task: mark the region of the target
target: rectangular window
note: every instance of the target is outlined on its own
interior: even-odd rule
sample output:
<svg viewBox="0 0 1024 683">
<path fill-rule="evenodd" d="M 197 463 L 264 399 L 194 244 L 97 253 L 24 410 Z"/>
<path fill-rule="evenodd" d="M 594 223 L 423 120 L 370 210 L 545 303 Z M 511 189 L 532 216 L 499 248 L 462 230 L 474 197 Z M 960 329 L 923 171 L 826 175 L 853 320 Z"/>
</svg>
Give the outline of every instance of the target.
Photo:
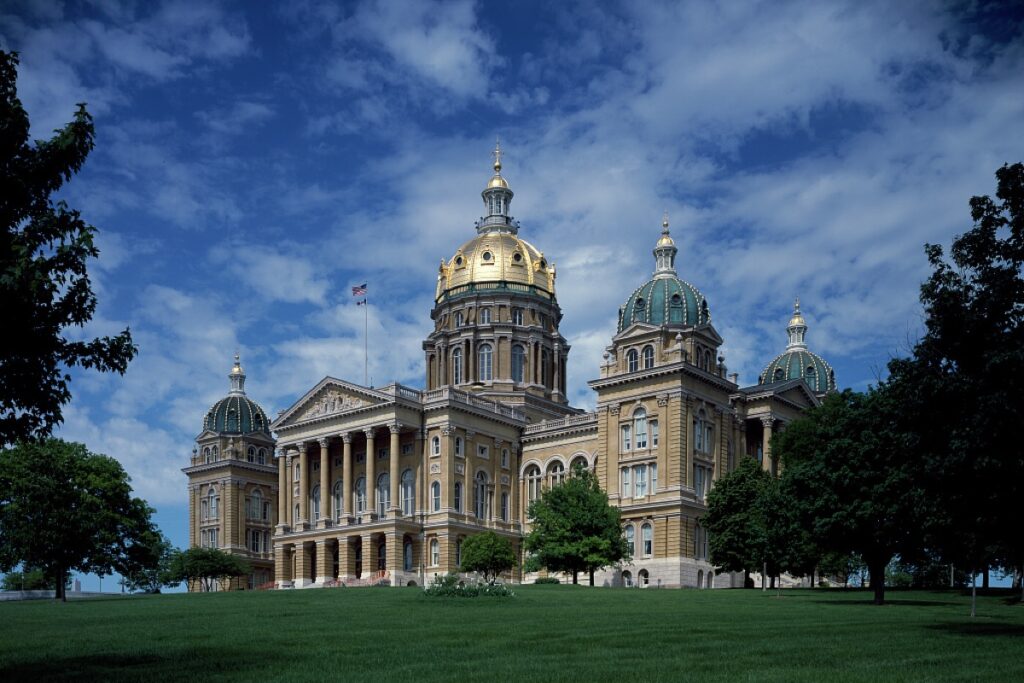
<svg viewBox="0 0 1024 683">
<path fill-rule="evenodd" d="M 201 520 L 207 520 L 209 516 L 208 504 L 206 500 L 201 500 Z"/>
<path fill-rule="evenodd" d="M 650 420 L 649 425 L 651 446 L 656 448 L 659 444 L 659 424 L 657 420 Z"/>
<path fill-rule="evenodd" d="M 487 446 L 483 445 L 478 445 L 478 456 L 482 459 L 489 459 L 489 450 Z"/>
<path fill-rule="evenodd" d="M 312 471 L 316 472 L 320 470 L 320 461 L 315 459 L 312 463 Z"/>
<path fill-rule="evenodd" d="M 501 467 L 505 468 L 509 468 L 509 453 L 508 449 L 503 449 L 501 457 Z"/>
<path fill-rule="evenodd" d="M 512 310 L 512 323 L 519 326 L 523 325 L 523 313 L 522 309 L 516 308 Z"/>
<path fill-rule="evenodd" d="M 260 548 L 261 534 L 257 531 L 251 529 L 249 533 L 250 537 L 250 548 L 251 552 L 256 553 L 260 553 Z"/>
<path fill-rule="evenodd" d="M 270 517 L 271 505 L 269 501 L 264 501 L 262 508 L 262 520 L 269 521 Z"/>
<path fill-rule="evenodd" d="M 622 439 L 622 448 L 623 452 L 627 452 L 632 450 L 631 431 L 630 425 L 624 425 L 621 427 Z"/>
<path fill-rule="evenodd" d="M 502 493 L 501 500 L 501 520 L 507 522 L 509 518 L 509 494 L 506 492 Z"/>
<path fill-rule="evenodd" d="M 387 458 L 389 454 L 389 449 L 387 447 L 378 449 L 377 456 L 378 460 L 382 460 Z"/>
<path fill-rule="evenodd" d="M 657 491 L 657 470 L 658 472 L 657 464 L 652 464 L 649 466 L 650 470 L 650 489 L 653 496 Z"/>
<path fill-rule="evenodd" d="M 219 529 L 211 529 L 208 531 L 209 539 L 209 547 L 214 548 L 219 548 L 219 541 L 218 537 Z"/>
<path fill-rule="evenodd" d="M 622 497 L 630 497 L 631 493 L 630 474 L 630 468 L 622 468 L 620 473 L 621 479 Z"/>
<path fill-rule="evenodd" d="M 412 453 L 413 445 L 408 443 L 402 444 L 401 449 L 401 455 L 408 455 Z"/>
<path fill-rule="evenodd" d="M 355 462 L 358 463 L 364 463 L 365 461 L 366 456 L 365 452 L 360 452 L 355 455 Z M 298 479 L 296 476 L 296 481 L 298 481 Z"/>
<path fill-rule="evenodd" d="M 710 469 L 704 466 L 694 465 L 694 489 L 696 497 L 700 500 L 704 499 L 708 491 L 708 487 L 710 476 Z"/>
<path fill-rule="evenodd" d="M 647 495 L 647 469 L 646 465 L 638 465 L 635 469 L 635 493 L 636 497 L 642 497 Z"/>
<path fill-rule="evenodd" d="M 456 437 L 455 442 L 455 447 L 454 449 L 456 457 L 463 457 L 463 442 L 461 437 Z"/>
</svg>

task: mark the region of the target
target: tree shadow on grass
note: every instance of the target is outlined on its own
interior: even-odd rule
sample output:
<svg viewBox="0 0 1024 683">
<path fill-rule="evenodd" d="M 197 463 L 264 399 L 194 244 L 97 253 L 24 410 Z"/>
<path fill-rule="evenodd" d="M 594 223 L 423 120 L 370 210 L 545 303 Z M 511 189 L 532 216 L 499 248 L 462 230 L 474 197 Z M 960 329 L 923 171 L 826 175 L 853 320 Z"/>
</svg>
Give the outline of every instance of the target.
<svg viewBox="0 0 1024 683">
<path fill-rule="evenodd" d="M 963 604 L 959 602 L 936 600 L 890 599 L 886 598 L 882 606 L 929 607 L 943 607 L 954 606 Z M 842 606 L 874 606 L 872 598 L 867 597 L 863 599 L 835 600 L 815 600 L 819 604 Z"/>
<path fill-rule="evenodd" d="M 949 622 L 928 625 L 927 628 L 959 635 L 1002 636 L 1008 636 L 1018 638 L 1024 638 L 1024 624 L 1018 624 L 1002 622 L 994 622 L 982 620 L 977 621 Z"/>
<path fill-rule="evenodd" d="M 251 651 L 239 652 L 212 649 L 199 651 L 191 649 L 161 655 L 150 653 L 101 653 L 63 657 L 41 652 L 39 658 L 21 661 L 0 666 L 0 681 L 30 681 L 34 682 L 100 680 L 108 682 L 125 681 L 188 681 L 192 683 L 225 673 L 243 676 L 249 672 L 251 678 L 259 678 L 266 669 L 269 658 L 274 659 L 272 654 L 264 651 L 255 659 Z"/>
</svg>

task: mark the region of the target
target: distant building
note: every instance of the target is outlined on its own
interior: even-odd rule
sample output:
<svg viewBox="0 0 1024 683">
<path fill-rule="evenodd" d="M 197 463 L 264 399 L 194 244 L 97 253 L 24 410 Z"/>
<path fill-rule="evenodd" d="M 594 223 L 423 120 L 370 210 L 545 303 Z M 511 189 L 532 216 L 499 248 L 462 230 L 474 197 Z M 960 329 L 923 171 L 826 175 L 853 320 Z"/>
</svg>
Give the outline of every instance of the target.
<svg viewBox="0 0 1024 683">
<path fill-rule="evenodd" d="M 577 466 L 591 468 L 622 514 L 624 535 L 633 549 L 633 560 L 597 576 L 604 585 L 732 586 L 739 578 L 715 574 L 707 559 L 707 536 L 698 523 L 713 482 L 749 455 L 775 471 L 769 437 L 836 387 L 832 367 L 805 347 L 806 323 L 797 304 L 788 328 L 789 346 L 763 372 L 757 385 L 742 388 L 728 375 L 707 298 L 677 274 L 677 249 L 666 217 L 654 250 L 653 276 L 627 296 L 597 378 L 588 383 L 597 394 L 596 411 L 584 412 L 567 405 L 565 372 L 570 346 L 558 330 L 562 315 L 555 294 L 555 267 L 538 248 L 519 238 L 519 224 L 508 214 L 513 193 L 501 172 L 500 149 L 495 152 L 494 173 L 482 193 L 486 215 L 476 223 L 476 234 L 439 265 L 432 330 L 423 344 L 427 373 L 425 390 L 394 384 L 375 389 L 327 376 L 269 424 L 262 409 L 244 395 L 244 374 L 236 356 L 229 395 L 208 411 L 187 473 L 190 486 L 190 538 L 192 545 L 210 545 L 245 556 L 255 573 L 235 586 L 307 587 L 386 580 L 393 585 L 422 584 L 434 575 L 458 570 L 462 540 L 485 529 L 507 536 L 518 549 L 529 522 L 524 511 L 544 487 L 557 485 Z M 515 569 L 509 580 L 530 580 Z"/>
</svg>

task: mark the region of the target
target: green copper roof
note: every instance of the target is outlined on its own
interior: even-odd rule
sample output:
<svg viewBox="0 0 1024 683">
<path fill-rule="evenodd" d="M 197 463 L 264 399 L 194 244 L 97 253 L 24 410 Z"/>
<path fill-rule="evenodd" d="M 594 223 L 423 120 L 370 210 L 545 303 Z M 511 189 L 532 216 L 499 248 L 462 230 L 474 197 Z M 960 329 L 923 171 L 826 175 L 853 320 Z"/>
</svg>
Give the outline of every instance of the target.
<svg viewBox="0 0 1024 683">
<path fill-rule="evenodd" d="M 788 350 L 775 358 L 767 365 L 759 378 L 759 384 L 766 384 L 793 379 L 803 378 L 813 391 L 817 394 L 823 394 L 827 392 L 836 390 L 834 371 L 829 364 L 816 354 L 806 350 Z"/>
<path fill-rule="evenodd" d="M 710 323 L 711 317 L 706 299 L 696 287 L 674 276 L 659 275 L 635 290 L 624 305 L 620 308 L 617 332 L 621 332 L 635 322 L 642 322 L 657 326 L 667 325 L 693 326 Z"/>
<path fill-rule="evenodd" d="M 270 422 L 262 408 L 243 394 L 233 394 L 215 403 L 205 416 L 203 428 L 214 432 L 230 434 L 244 434 L 254 432 L 261 432 L 270 435 L 269 424 Z"/>
</svg>

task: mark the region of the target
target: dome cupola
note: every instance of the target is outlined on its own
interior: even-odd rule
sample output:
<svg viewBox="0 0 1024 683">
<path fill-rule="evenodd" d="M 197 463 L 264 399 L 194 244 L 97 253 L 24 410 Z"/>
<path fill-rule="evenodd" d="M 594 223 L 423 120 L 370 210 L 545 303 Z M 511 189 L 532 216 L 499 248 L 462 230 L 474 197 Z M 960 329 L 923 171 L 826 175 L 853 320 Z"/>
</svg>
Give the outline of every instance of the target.
<svg viewBox="0 0 1024 683">
<path fill-rule="evenodd" d="M 675 267 L 675 260 L 678 250 L 670 234 L 667 212 L 662 220 L 662 231 L 654 249 L 655 265 L 653 277 L 634 291 L 620 309 L 617 332 L 621 332 L 634 323 L 641 322 L 658 326 L 697 326 L 710 323 L 711 317 L 706 298 L 696 287 L 678 277 Z"/>
<path fill-rule="evenodd" d="M 518 230 L 518 226 L 509 214 L 510 203 L 514 195 L 505 178 L 501 176 L 502 162 L 502 151 L 500 147 L 500 141 L 496 141 L 496 146 L 492 153 L 494 174 L 481 194 L 485 208 L 485 214 L 477 224 L 478 233 L 498 231 L 516 234 Z"/>
<path fill-rule="evenodd" d="M 244 386 L 246 376 L 240 362 L 239 356 L 235 353 L 234 364 L 229 374 L 230 388 L 228 395 L 213 405 L 208 411 L 204 419 L 203 430 L 226 434 L 245 434 L 257 432 L 270 435 L 269 426 L 270 422 L 262 408 L 246 396 Z"/>
<path fill-rule="evenodd" d="M 836 390 L 834 371 L 830 365 L 822 358 L 808 349 L 805 337 L 808 327 L 800 309 L 800 300 L 796 297 L 793 313 L 787 326 L 788 343 L 784 352 L 772 360 L 765 368 L 759 378 L 758 384 L 767 384 L 801 378 L 805 380 L 815 394 L 820 395 Z"/>
</svg>

